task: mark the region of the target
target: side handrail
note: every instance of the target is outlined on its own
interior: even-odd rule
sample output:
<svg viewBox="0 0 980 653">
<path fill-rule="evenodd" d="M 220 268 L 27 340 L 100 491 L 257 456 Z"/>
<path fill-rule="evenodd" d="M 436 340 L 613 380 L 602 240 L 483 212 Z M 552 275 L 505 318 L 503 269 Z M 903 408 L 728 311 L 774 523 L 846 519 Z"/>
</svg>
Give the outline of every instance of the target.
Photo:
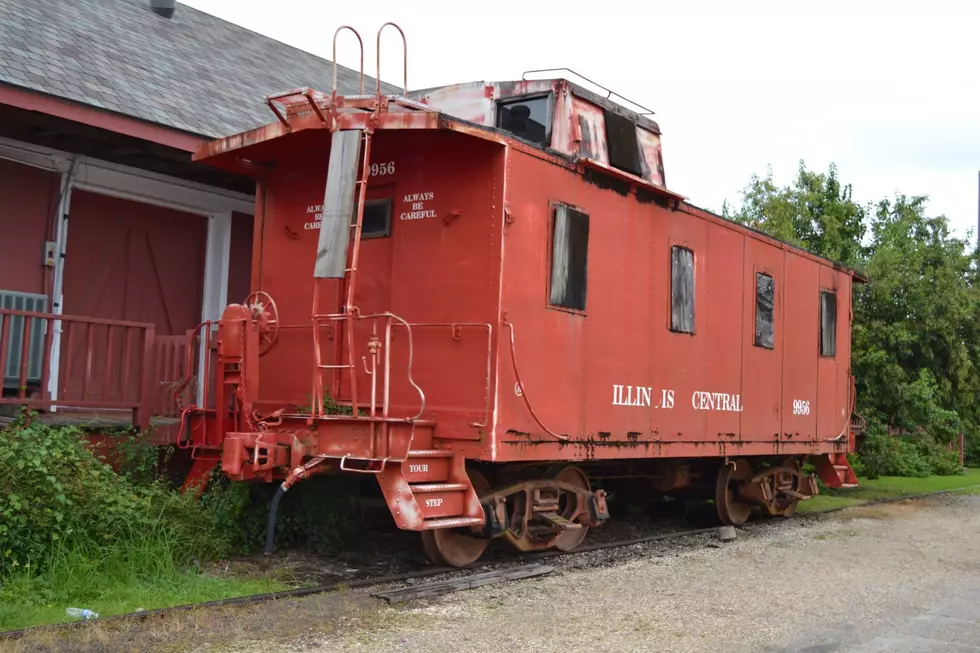
<svg viewBox="0 0 980 653">
<path fill-rule="evenodd" d="M 417 384 L 412 375 L 412 370 L 414 358 L 414 343 L 411 325 L 402 318 L 390 312 L 383 312 L 374 314 L 359 316 L 359 319 L 367 319 L 385 317 L 395 320 L 405 327 L 408 335 L 408 352 L 407 373 L 408 381 L 420 396 L 421 404 L 420 410 L 415 416 L 408 418 L 407 422 L 418 420 L 424 412 L 426 404 L 426 398 L 424 392 Z M 387 414 L 388 396 L 390 385 L 390 356 L 391 328 L 390 321 L 386 328 L 385 342 L 384 347 L 386 352 L 385 371 L 385 414 Z"/>
<path fill-rule="evenodd" d="M 614 95 L 639 108 L 645 111 L 639 115 L 654 115 L 654 111 L 598 83 L 573 70 L 564 67 L 560 68 L 542 69 L 525 71 L 522 75 L 522 80 L 526 80 L 527 74 L 566 71 L 598 87 L 607 93 L 606 97 L 609 99 Z"/>
<path fill-rule="evenodd" d="M 507 320 L 506 324 L 509 328 L 510 332 L 510 346 L 512 363 L 517 384 L 521 391 L 521 395 L 531 415 L 540 428 L 548 434 L 558 440 L 563 441 L 568 441 L 569 437 L 554 432 L 545 426 L 534 411 L 532 407 L 523 384 L 520 378 L 517 362 L 514 328 L 512 323 Z"/>
<path fill-rule="evenodd" d="M 364 51 L 363 40 L 357 31 L 353 28 L 347 25 L 341 25 L 335 32 L 333 39 L 332 74 L 333 93 L 336 97 L 337 89 L 337 38 L 340 32 L 345 29 L 349 30 L 354 33 L 358 41 L 360 49 L 360 94 L 364 96 Z"/>
<path fill-rule="evenodd" d="M 392 22 L 385 22 L 379 29 L 377 35 L 377 65 L 376 88 L 376 94 L 380 99 L 381 93 L 381 35 L 384 28 L 389 25 L 397 29 L 401 35 L 403 42 L 403 94 L 406 98 L 408 94 L 407 87 L 407 40 L 403 31 L 398 25 Z"/>
</svg>

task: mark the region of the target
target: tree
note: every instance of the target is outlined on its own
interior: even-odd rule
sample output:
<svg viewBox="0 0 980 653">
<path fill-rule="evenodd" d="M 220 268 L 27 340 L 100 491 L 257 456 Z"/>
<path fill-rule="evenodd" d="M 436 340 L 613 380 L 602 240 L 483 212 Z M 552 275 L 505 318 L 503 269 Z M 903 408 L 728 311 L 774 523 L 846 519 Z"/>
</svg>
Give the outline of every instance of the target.
<svg viewBox="0 0 980 653">
<path fill-rule="evenodd" d="M 852 199 L 851 185 L 842 186 L 838 179 L 836 166 L 831 164 L 826 175 L 809 171 L 801 160 L 796 178 L 791 186 L 780 188 L 773 181 L 771 168 L 764 179 L 754 175 L 743 192 L 743 201 L 738 210 L 732 213 L 725 207 L 725 217 L 846 265 L 853 266 L 861 262 L 866 210 Z"/>
<path fill-rule="evenodd" d="M 793 184 L 780 188 L 773 182 L 771 169 L 764 179 L 754 175 L 742 193 L 742 202 L 737 210 L 723 209 L 726 217 L 841 263 L 864 270 L 871 282 L 854 287 L 854 315 L 852 339 L 852 369 L 857 385 L 858 411 L 876 425 L 874 432 L 886 432 L 888 426 L 920 436 L 919 450 L 937 455 L 935 444 L 948 442 L 963 431 L 969 440 L 971 457 L 980 457 L 980 249 L 972 251 L 967 241 L 952 236 L 945 216 L 929 217 L 926 213 L 927 197 L 901 195 L 863 207 L 853 200 L 851 186 L 840 184 L 834 164 L 825 175 L 811 172 L 801 163 Z M 920 465 L 895 465 L 904 469 Z"/>
</svg>

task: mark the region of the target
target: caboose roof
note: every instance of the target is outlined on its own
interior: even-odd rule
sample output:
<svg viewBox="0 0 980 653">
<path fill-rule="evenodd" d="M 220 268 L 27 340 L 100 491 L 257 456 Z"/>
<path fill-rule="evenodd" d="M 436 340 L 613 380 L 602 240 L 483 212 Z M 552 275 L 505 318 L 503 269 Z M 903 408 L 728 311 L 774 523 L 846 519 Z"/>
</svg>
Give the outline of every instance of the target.
<svg viewBox="0 0 980 653">
<path fill-rule="evenodd" d="M 684 196 L 631 174 L 591 160 L 581 158 L 529 143 L 497 127 L 474 123 L 427 106 L 414 99 L 392 95 L 383 96 L 389 108 L 380 115 L 375 129 L 416 129 L 447 130 L 498 143 L 583 173 L 583 182 L 628 189 L 642 189 L 649 196 L 659 197 L 664 204 L 734 230 L 743 232 L 782 249 L 795 252 L 848 273 L 857 281 L 866 282 L 867 278 L 855 269 L 744 225 L 739 224 L 688 202 Z M 338 129 L 364 129 L 372 119 L 371 109 L 376 101 L 376 96 L 338 96 L 336 109 L 330 95 L 307 88 L 300 88 L 267 100 L 270 111 L 277 119 L 263 126 L 203 144 L 193 155 L 193 160 L 257 177 L 262 175 L 281 155 L 276 143 L 288 144 L 305 133 L 327 131 L 333 122 Z"/>
</svg>

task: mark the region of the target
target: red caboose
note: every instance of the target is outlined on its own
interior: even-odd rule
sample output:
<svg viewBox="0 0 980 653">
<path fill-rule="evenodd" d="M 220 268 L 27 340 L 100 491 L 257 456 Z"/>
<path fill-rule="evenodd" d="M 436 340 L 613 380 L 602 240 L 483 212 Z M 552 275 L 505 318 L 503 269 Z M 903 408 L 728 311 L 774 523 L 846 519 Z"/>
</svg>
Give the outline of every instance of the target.
<svg viewBox="0 0 980 653">
<path fill-rule="evenodd" d="M 520 550 L 573 547 L 608 517 L 603 480 L 629 478 L 645 493 L 698 492 L 715 500 L 721 522 L 740 525 L 756 505 L 770 515 L 788 515 L 818 487 L 800 468 L 808 459 L 829 487 L 857 482 L 843 455 L 852 449 L 853 380 L 850 374 L 850 301 L 855 272 L 694 207 L 666 187 L 658 125 L 647 117 L 563 79 L 451 86 L 415 96 L 342 96 L 301 89 L 267 99 L 276 119 L 266 126 L 210 143 L 194 158 L 250 174 L 258 181 L 251 296 L 241 305 L 230 305 L 217 325 L 216 354 L 208 364 L 203 406 L 186 409 L 182 423 L 199 460 L 218 460 L 232 479 L 284 479 L 279 495 L 310 472 L 347 472 L 375 474 L 399 528 L 421 531 L 428 554 L 440 564 L 464 565 L 478 558 L 492 537 L 503 537 Z"/>
</svg>

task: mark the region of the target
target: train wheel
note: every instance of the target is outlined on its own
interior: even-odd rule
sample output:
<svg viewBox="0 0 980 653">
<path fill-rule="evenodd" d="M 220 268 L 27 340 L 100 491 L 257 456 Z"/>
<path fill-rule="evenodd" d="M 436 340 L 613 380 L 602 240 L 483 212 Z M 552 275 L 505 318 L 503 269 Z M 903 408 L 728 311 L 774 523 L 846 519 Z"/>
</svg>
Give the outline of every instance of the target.
<svg viewBox="0 0 980 653">
<path fill-rule="evenodd" d="M 545 478 L 575 485 L 591 492 L 591 486 L 584 472 L 576 466 L 560 464 L 550 467 L 545 473 Z M 575 522 L 577 518 L 586 513 L 588 506 L 580 500 L 579 496 L 571 493 L 562 493 L 559 502 L 560 516 L 569 521 Z M 579 528 L 565 530 L 557 539 L 553 546 L 562 551 L 569 551 L 577 547 L 587 536 L 589 528 L 583 525 Z"/>
<path fill-rule="evenodd" d="M 732 465 L 724 464 L 719 469 L 715 491 L 715 500 L 718 517 L 723 524 L 738 526 L 746 522 L 752 510 L 752 505 L 739 502 L 736 498 L 738 482 L 748 477 L 751 473 L 751 468 L 746 461 L 741 460 Z"/>
<path fill-rule="evenodd" d="M 442 566 L 463 567 L 471 564 L 481 557 L 489 545 L 490 540 L 475 536 L 470 528 L 457 528 L 455 529 L 441 529 L 422 531 L 421 536 L 423 547 L 427 555 L 434 564 Z M 483 474 L 474 468 L 468 468 L 467 473 L 471 483 L 479 498 L 489 493 L 491 487 Z"/>
<path fill-rule="evenodd" d="M 795 514 L 799 501 L 797 498 L 790 498 L 777 502 L 772 502 L 765 505 L 765 509 L 768 515 L 773 516 L 791 517 Z M 798 482 L 801 469 L 799 462 L 793 458 L 787 458 L 780 463 L 780 466 L 788 467 L 794 470 Z M 782 479 L 773 478 L 773 485 L 777 484 Z"/>
</svg>

